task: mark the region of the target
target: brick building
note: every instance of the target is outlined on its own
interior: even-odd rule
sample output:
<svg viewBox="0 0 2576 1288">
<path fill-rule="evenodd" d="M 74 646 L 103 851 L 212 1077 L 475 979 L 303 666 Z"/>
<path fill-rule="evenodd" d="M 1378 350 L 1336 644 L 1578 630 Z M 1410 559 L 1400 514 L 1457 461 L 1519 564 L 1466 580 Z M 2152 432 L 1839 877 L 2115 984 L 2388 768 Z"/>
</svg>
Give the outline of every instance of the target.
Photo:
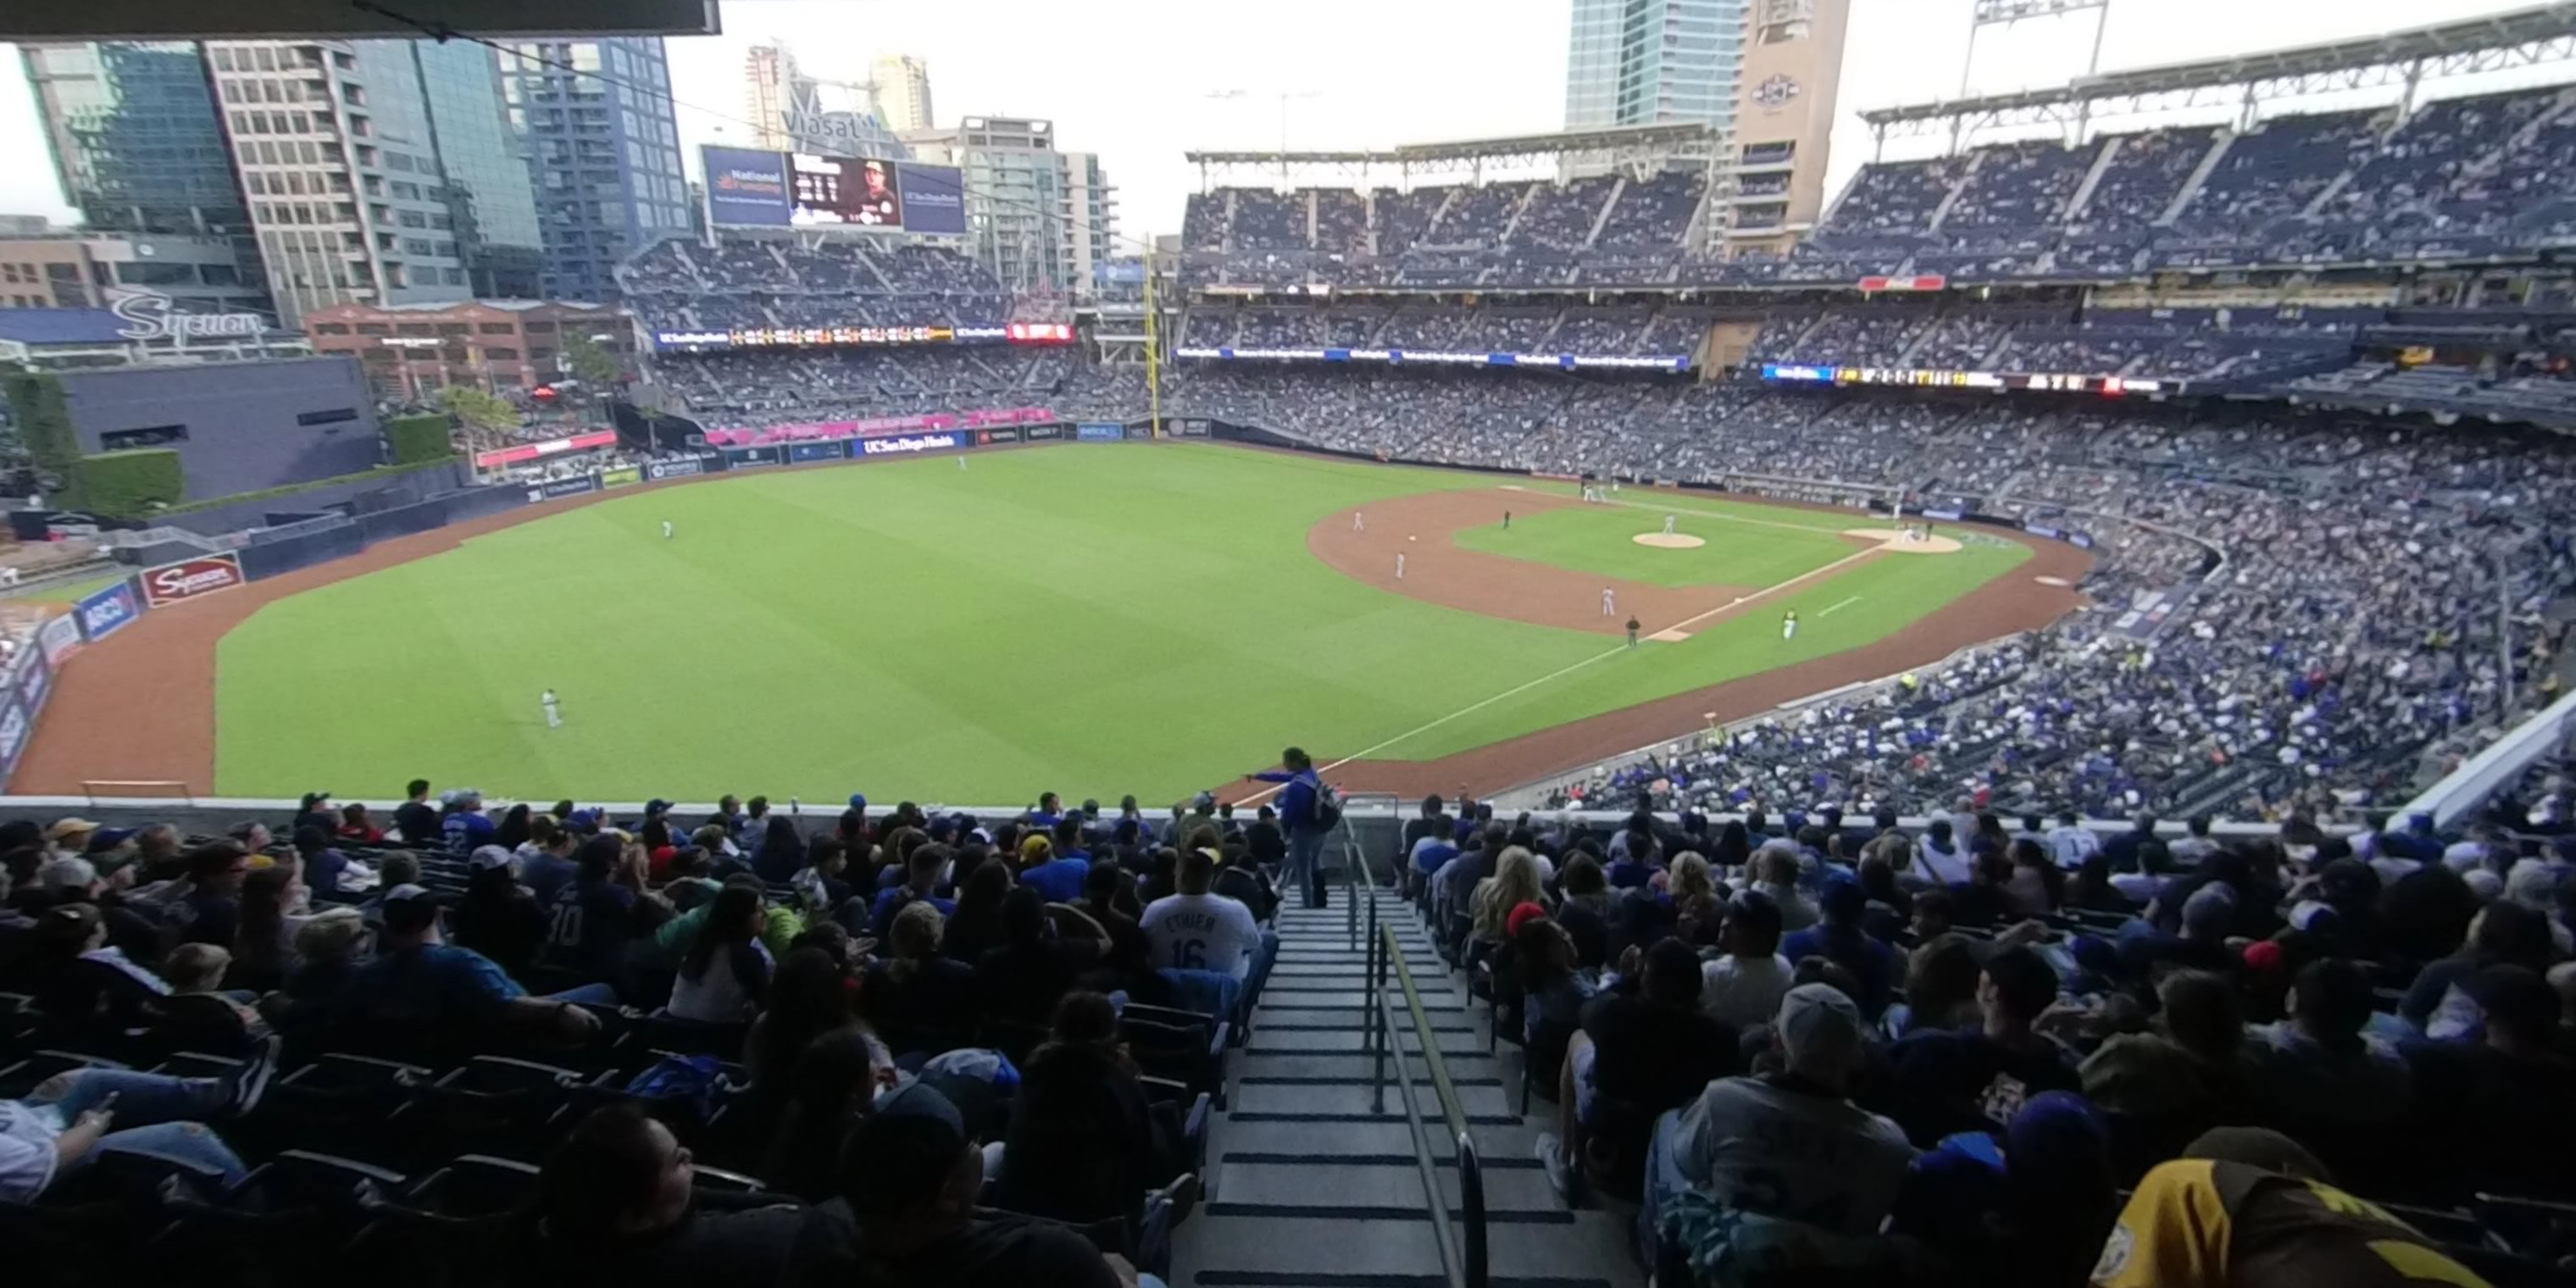
<svg viewBox="0 0 2576 1288">
<path fill-rule="evenodd" d="M 483 300 L 441 304 L 427 303 L 384 306 L 345 304 L 313 309 L 304 315 L 305 331 L 316 353 L 346 353 L 357 357 L 379 397 L 424 400 L 444 385 L 469 385 L 490 391 L 527 390 L 572 378 L 561 362 L 566 335 L 589 336 L 618 357 L 624 370 L 633 371 L 635 360 L 630 316 L 617 306 L 514 300 Z"/>
</svg>

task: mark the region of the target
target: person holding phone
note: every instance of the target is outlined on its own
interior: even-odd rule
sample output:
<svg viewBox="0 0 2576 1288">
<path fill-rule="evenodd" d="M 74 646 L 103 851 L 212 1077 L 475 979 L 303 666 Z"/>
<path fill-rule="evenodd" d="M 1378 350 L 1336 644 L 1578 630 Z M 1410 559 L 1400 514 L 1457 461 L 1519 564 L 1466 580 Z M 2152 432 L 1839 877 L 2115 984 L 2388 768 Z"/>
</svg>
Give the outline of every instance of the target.
<svg viewBox="0 0 2576 1288">
<path fill-rule="evenodd" d="M 248 1172 L 244 1163 L 202 1120 L 211 1117 L 240 1117 L 255 1109 L 275 1069 L 280 1041 L 272 1035 L 239 1068 L 221 1078 L 186 1078 L 116 1069 L 86 1068 L 58 1074 L 41 1083 L 25 1100 L 0 1100 L 0 1202 L 28 1203 L 104 1153 L 123 1153 L 161 1159 L 219 1173 L 225 1186 L 240 1182 Z"/>
</svg>

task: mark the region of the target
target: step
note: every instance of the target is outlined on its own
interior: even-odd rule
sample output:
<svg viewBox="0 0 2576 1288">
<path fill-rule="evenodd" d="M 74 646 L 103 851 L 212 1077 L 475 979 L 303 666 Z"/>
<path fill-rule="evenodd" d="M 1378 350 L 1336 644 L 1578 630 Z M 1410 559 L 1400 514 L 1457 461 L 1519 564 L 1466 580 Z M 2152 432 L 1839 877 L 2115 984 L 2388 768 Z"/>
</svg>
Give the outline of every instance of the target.
<svg viewBox="0 0 2576 1288">
<path fill-rule="evenodd" d="M 1439 1276 L 1441 1261 L 1430 1222 L 1418 1213 L 1410 1219 L 1331 1220 L 1308 1217 L 1225 1215 L 1210 1211 L 1193 1218 L 1187 1250 L 1176 1249 L 1175 1270 L 1178 1281 L 1210 1287 L 1270 1285 L 1347 1285 L 1353 1288 L 1399 1282 L 1374 1276 L 1404 1276 L 1403 1288 L 1417 1282 L 1412 1276 Z M 1488 1266 L 1510 1271 L 1489 1281 L 1503 1288 L 1538 1285 L 1607 1286 L 1633 1276 L 1614 1221 L 1579 1219 L 1569 1224 L 1492 1223 L 1488 1231 Z"/>
<path fill-rule="evenodd" d="M 1419 1213 L 1425 1206 L 1420 1171 L 1412 1156 L 1373 1156 L 1368 1164 L 1325 1156 L 1294 1163 L 1246 1163 L 1234 1154 L 1221 1159 L 1224 1202 L 1249 1208 L 1408 1208 Z M 1488 1213 L 1542 1214 L 1571 1223 L 1571 1213 L 1553 1192 L 1541 1168 L 1488 1168 L 1482 1173 Z M 1444 1166 L 1434 1170 L 1445 1201 L 1454 1209 L 1459 1202 L 1455 1168 Z"/>
<path fill-rule="evenodd" d="M 1397 1076 L 1396 1061 L 1355 1052 L 1351 1053 L 1272 1053 L 1239 1060 L 1234 1068 L 1243 1078 L 1294 1079 L 1346 1082 L 1367 1085 L 1381 1063 L 1391 1086 Z M 1451 1052 L 1443 1048 L 1444 1062 L 1456 1085 L 1508 1086 L 1514 1070 L 1486 1057 L 1482 1052 Z M 1409 1058 L 1410 1071 L 1417 1085 L 1428 1077 L 1427 1062 L 1417 1055 Z"/>
<path fill-rule="evenodd" d="M 1241 1052 L 1255 1056 L 1274 1054 L 1325 1053 L 1361 1054 L 1367 1049 L 1361 1028 L 1269 1030 L 1256 1017 L 1250 1042 Z M 1453 1062 L 1468 1057 L 1491 1058 L 1480 1038 L 1441 1027 L 1435 1021 L 1434 1036 L 1441 1053 Z M 1420 1043 L 1411 1030 L 1409 1019 L 1389 1031 L 1396 1050 L 1419 1050 Z"/>
<path fill-rule="evenodd" d="M 1230 1154 L 1258 1156 L 1339 1156 L 1376 1159 L 1413 1157 L 1413 1137 L 1398 1114 L 1383 1120 L 1355 1121 L 1295 1120 L 1236 1122 L 1220 1118 L 1212 1147 L 1220 1157 Z M 1472 1124 L 1470 1128 L 1489 1170 L 1518 1170 L 1536 1166 L 1534 1145 L 1542 1129 L 1534 1123 L 1517 1124 Z M 1435 1162 L 1446 1167 L 1451 1151 L 1445 1127 L 1430 1127 L 1424 1133 Z M 1390 1090 L 1389 1105 L 1401 1107 L 1400 1097 Z"/>
<path fill-rule="evenodd" d="M 1264 987 L 1261 1006 L 1255 1013 L 1255 1018 L 1274 1007 L 1300 1009 L 1344 1009 L 1355 1014 L 1370 1000 L 1366 989 L 1309 989 L 1293 987 L 1284 988 L 1274 982 Z M 1426 1013 L 1437 1011 L 1459 1012 L 1465 1010 L 1469 999 L 1463 990 L 1425 988 L 1416 983 Z M 1394 999 L 1398 1011 L 1405 1009 L 1400 993 Z"/>
<path fill-rule="evenodd" d="M 1265 1007 L 1256 1012 L 1255 1025 L 1262 1030 L 1356 1028 L 1364 1024 L 1368 1012 L 1362 1007 L 1347 1008 Z M 1482 1034 L 1478 1024 L 1482 1017 L 1478 1012 L 1444 1012 L 1430 1016 L 1433 1031 L 1443 1033 Z M 1403 1022 L 1409 1027 L 1409 1015 Z"/>
<path fill-rule="evenodd" d="M 1238 1080 L 1229 1105 L 1229 1117 L 1238 1121 L 1266 1116 L 1333 1116 L 1372 1114 L 1372 1091 L 1367 1085 L 1344 1083 L 1327 1084 L 1279 1083 L 1247 1077 Z M 1501 1085 L 1454 1085 L 1460 1107 L 1472 1121 L 1518 1122 L 1518 1115 Z M 1400 1093 L 1391 1086 L 1384 1097 L 1390 1113 L 1401 1113 Z"/>
</svg>

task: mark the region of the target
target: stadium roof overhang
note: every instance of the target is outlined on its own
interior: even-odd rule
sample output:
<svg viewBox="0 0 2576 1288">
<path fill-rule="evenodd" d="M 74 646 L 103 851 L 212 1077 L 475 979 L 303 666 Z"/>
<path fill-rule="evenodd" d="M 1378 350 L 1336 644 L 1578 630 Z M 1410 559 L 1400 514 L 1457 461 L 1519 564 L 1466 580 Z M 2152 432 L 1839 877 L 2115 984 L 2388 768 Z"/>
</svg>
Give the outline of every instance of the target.
<svg viewBox="0 0 2576 1288">
<path fill-rule="evenodd" d="M 2079 77 L 2064 86 L 1865 110 L 1858 117 L 1880 134 L 1904 135 L 2067 122 L 2217 104 L 2240 105 L 2277 98 L 2396 85 L 2412 88 L 2421 81 L 2576 59 L 2576 0 L 2558 0 L 2529 8 L 2384 34 L 2233 56 Z"/>
<path fill-rule="evenodd" d="M 1432 171 L 1470 168 L 1481 162 L 1512 162 L 1551 157 L 1593 156 L 1612 157 L 1654 155 L 1699 157 L 1715 155 L 1725 139 L 1721 131 L 1702 123 L 1671 123 L 1616 127 L 1449 142 L 1407 144 L 1384 150 L 1336 151 L 1189 151 L 1184 160 L 1201 166 L 1383 166 Z"/>
</svg>

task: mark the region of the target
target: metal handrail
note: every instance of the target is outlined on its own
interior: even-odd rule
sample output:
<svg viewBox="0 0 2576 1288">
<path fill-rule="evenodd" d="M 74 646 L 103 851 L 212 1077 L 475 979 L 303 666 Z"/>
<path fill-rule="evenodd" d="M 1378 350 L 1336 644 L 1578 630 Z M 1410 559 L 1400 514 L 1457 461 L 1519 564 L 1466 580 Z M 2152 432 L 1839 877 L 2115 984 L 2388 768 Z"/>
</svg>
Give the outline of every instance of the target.
<svg viewBox="0 0 2576 1288">
<path fill-rule="evenodd" d="M 1392 924 L 1379 921 L 1376 903 L 1376 884 L 1360 846 L 1346 836 L 1345 851 L 1354 911 L 1365 901 L 1370 935 L 1363 1040 L 1372 1061 L 1372 1112 L 1383 1113 L 1388 1057 L 1394 1055 L 1396 1083 L 1433 1227 L 1444 1278 L 1454 1288 L 1488 1288 L 1487 1216 L 1479 1153 Z M 1390 970 L 1401 990 L 1432 1089 L 1454 1146 L 1460 1197 L 1455 1226 L 1440 1188 L 1425 1122 L 1408 1062 L 1392 1045 L 1394 1013 L 1385 988 Z"/>
</svg>

